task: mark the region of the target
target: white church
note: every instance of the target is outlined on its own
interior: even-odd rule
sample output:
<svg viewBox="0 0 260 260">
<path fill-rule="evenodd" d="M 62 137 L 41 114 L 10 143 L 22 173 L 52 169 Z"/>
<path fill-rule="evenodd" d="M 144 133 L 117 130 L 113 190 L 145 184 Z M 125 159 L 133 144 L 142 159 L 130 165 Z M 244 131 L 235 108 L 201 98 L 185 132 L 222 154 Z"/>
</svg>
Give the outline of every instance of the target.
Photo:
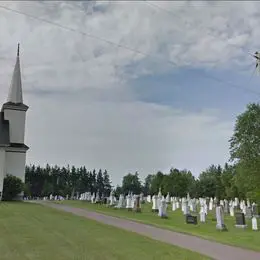
<svg viewBox="0 0 260 260">
<path fill-rule="evenodd" d="M 16 61 L 13 73 L 8 97 L 7 102 L 3 104 L 0 114 L 0 201 L 2 197 L 3 185 L 4 178 L 7 174 L 15 176 L 20 178 L 24 183 L 25 179 L 25 173 L 26 153 L 29 147 L 24 144 L 25 129 L 26 113 L 29 107 L 23 103 L 23 96 L 22 89 L 21 74 L 19 52 L 19 43 L 18 45 Z"/>
</svg>

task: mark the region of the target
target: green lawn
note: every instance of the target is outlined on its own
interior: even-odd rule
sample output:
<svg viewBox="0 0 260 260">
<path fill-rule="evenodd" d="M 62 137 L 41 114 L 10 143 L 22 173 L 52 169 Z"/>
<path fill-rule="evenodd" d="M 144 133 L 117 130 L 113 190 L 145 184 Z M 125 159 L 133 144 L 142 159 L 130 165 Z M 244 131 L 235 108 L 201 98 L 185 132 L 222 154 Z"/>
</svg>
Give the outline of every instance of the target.
<svg viewBox="0 0 260 260">
<path fill-rule="evenodd" d="M 193 225 L 189 225 L 185 223 L 185 219 L 180 210 L 173 212 L 171 210 L 171 205 L 169 205 L 168 216 L 170 217 L 167 219 L 162 219 L 158 217 L 156 213 L 151 213 L 151 204 L 142 205 L 142 213 L 138 213 L 130 212 L 124 209 L 117 209 L 109 208 L 105 206 L 101 205 L 97 205 L 85 202 L 79 201 L 64 201 L 59 203 L 63 203 L 71 205 L 75 207 L 86 208 L 106 214 L 130 219 L 139 221 L 143 223 L 149 224 L 179 232 L 186 233 L 212 240 L 227 244 L 233 245 L 250 249 L 260 251 L 260 232 L 252 231 L 251 226 L 251 220 L 248 220 L 248 227 L 246 230 L 235 228 L 235 219 L 229 216 L 225 216 L 225 223 L 228 228 L 228 232 L 221 232 L 216 230 L 216 222 L 212 221 L 213 215 L 210 213 L 207 219 L 207 223 L 203 224 Z M 198 219 L 199 222 L 199 216 Z"/>
<path fill-rule="evenodd" d="M 0 202 L 0 260 L 7 260 L 89 260 L 133 260 L 144 260 L 161 259 L 165 260 L 180 259 L 178 260 L 210 259 L 196 253 L 156 241 L 136 234 L 112 227 L 90 220 L 43 206 L 30 203 L 10 203 Z"/>
</svg>

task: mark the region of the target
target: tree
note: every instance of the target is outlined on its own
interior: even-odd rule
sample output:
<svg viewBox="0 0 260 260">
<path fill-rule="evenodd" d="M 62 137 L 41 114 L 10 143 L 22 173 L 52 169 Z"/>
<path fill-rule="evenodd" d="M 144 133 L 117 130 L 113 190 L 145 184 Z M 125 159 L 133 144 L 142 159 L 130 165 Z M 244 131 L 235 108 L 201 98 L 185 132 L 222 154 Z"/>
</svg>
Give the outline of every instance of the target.
<svg viewBox="0 0 260 260">
<path fill-rule="evenodd" d="M 47 164 L 45 167 L 35 166 L 34 165 L 26 166 L 25 175 L 25 189 L 24 191 L 26 196 L 38 197 L 47 196 L 51 194 L 65 196 L 71 194 L 72 197 L 75 197 L 75 193 L 81 193 L 89 191 L 93 193 L 98 186 L 100 191 L 105 192 L 109 197 L 111 186 L 109 174 L 105 170 L 102 175 L 102 170 L 96 175 L 95 170 L 91 171 L 87 171 L 85 166 L 78 168 L 74 166 L 70 167 L 63 167 L 55 166 L 53 167 Z"/>
<path fill-rule="evenodd" d="M 236 185 L 236 166 L 234 165 L 229 165 L 227 162 L 224 166 L 221 177 L 221 181 L 224 188 L 226 197 L 227 199 L 231 199 L 237 197 L 243 197 L 244 194 L 239 194 L 238 189 Z"/>
<path fill-rule="evenodd" d="M 137 173 L 133 174 L 130 173 L 123 177 L 122 186 L 122 191 L 124 194 L 128 194 L 129 192 L 133 192 L 135 194 L 139 194 L 141 191 L 141 184 L 138 173 L 136 172 Z"/>
<path fill-rule="evenodd" d="M 142 190 L 142 191 L 144 194 L 145 195 L 151 194 L 152 181 L 154 177 L 154 175 L 150 174 L 145 178 L 144 184 Z"/>
<path fill-rule="evenodd" d="M 222 170 L 220 166 L 220 165 L 212 165 L 209 167 L 203 172 L 199 175 L 199 184 L 198 182 L 199 196 L 201 197 L 205 196 L 206 197 L 218 197 L 216 198 L 221 199 L 225 198 L 225 189 L 222 184 L 221 179 Z"/>
<path fill-rule="evenodd" d="M 111 187 L 112 189 L 111 185 L 110 178 L 106 169 L 103 173 L 103 178 L 104 190 L 104 194 L 105 196 L 109 196 L 111 191 Z"/>
<path fill-rule="evenodd" d="M 102 170 L 100 169 L 97 175 L 96 180 L 96 184 L 97 192 L 98 190 L 100 197 L 103 192 L 104 194 L 104 183 Z"/>
<path fill-rule="evenodd" d="M 157 195 L 160 188 L 161 188 L 164 176 L 164 175 L 161 171 L 157 172 L 154 176 L 151 181 L 151 185 L 150 192 L 151 190 L 151 195 L 155 195 L 155 194 Z"/>
<path fill-rule="evenodd" d="M 260 173 L 259 175 L 260 167 L 260 104 L 250 103 L 247 107 L 245 112 L 238 116 L 236 122 L 233 136 L 230 140 L 230 160 L 236 164 L 236 183 L 239 193 L 246 191 L 246 196 L 256 201 L 260 202 Z"/>
<path fill-rule="evenodd" d="M 4 179 L 3 189 L 2 200 L 9 201 L 14 200 L 17 196 L 18 195 L 23 191 L 23 184 L 21 179 L 11 175 L 7 175 Z"/>
</svg>

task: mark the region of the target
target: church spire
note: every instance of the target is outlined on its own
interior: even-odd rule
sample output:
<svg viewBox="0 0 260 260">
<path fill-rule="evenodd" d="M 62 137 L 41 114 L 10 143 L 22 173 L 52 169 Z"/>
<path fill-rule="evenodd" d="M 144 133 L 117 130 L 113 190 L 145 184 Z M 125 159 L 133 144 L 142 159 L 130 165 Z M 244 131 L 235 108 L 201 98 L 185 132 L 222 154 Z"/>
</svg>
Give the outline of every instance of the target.
<svg viewBox="0 0 260 260">
<path fill-rule="evenodd" d="M 16 62 L 13 73 L 11 84 L 10 86 L 8 98 L 8 102 L 19 104 L 23 103 L 22 86 L 21 77 L 20 60 L 19 55 L 20 57 L 20 44 L 18 43 L 17 53 Z"/>
</svg>

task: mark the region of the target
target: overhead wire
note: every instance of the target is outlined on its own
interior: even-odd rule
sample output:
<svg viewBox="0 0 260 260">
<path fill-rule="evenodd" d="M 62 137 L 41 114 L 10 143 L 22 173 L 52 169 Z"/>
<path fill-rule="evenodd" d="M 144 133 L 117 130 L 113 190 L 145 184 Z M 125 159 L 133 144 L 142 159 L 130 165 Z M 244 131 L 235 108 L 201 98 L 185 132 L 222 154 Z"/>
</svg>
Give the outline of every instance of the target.
<svg viewBox="0 0 260 260">
<path fill-rule="evenodd" d="M 174 15 L 176 18 L 176 13 L 175 13 L 170 10 L 166 9 L 161 6 L 156 4 L 153 2 L 147 0 L 143 0 L 143 2 L 147 4 L 149 6 L 158 10 L 162 12 L 164 12 L 171 16 Z M 229 46 L 235 47 L 242 51 L 248 55 L 255 57 L 249 50 L 246 50 L 246 51 L 241 48 L 241 46 L 237 46 L 236 44 L 228 43 Z M 230 85 L 232 84 L 234 88 L 236 84 L 231 83 L 226 81 L 224 81 L 213 76 L 210 77 L 213 77 L 211 78 L 223 83 L 225 82 L 229 84 Z M 254 93 L 258 95 L 260 95 L 260 92 L 252 90 L 253 89 L 245 88 L 243 86 L 243 89 L 247 90 Z M 252 79 L 255 74 L 256 70 L 256 68 L 255 68 L 249 79 L 248 84 L 250 83 Z M 214 65 L 213 67 L 215 67 Z"/>
<path fill-rule="evenodd" d="M 60 28 L 71 32 L 80 34 L 86 37 L 101 41 L 114 46 L 118 48 L 121 48 L 130 51 L 134 53 L 139 54 L 145 57 L 155 58 L 168 63 L 169 64 L 174 67 L 179 67 L 177 63 L 171 60 L 163 58 L 158 55 L 153 54 L 144 52 L 122 44 L 114 42 L 105 38 L 86 32 L 70 27 L 64 25 L 59 23 L 55 22 L 26 13 L 22 11 L 14 9 L 11 8 L 0 4 L 0 8 L 5 10 L 11 12 L 28 17 L 29 18 L 49 24 Z M 231 87 L 242 90 L 248 91 L 260 96 L 260 92 L 256 91 L 255 90 L 238 85 L 225 80 L 220 79 L 214 76 L 205 74 L 203 76 L 197 72 L 198 76 L 211 79 L 220 83 L 229 85 Z M 143 1 L 150 4 L 148 1 Z M 153 4 L 153 5 L 158 6 L 154 4 Z"/>
</svg>

